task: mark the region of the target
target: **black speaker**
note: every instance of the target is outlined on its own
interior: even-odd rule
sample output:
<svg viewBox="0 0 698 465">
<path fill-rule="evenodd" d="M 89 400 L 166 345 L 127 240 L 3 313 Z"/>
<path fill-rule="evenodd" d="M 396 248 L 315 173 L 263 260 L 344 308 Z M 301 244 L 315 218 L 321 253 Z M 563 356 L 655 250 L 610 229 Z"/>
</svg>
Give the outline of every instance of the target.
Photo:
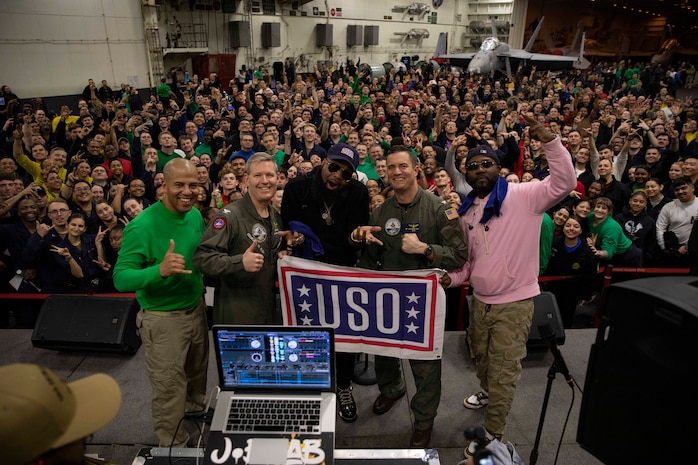
<svg viewBox="0 0 698 465">
<path fill-rule="evenodd" d="M 262 47 L 266 48 L 277 47 L 281 47 L 281 40 L 280 23 L 262 23 L 261 30 Z"/>
<path fill-rule="evenodd" d="M 556 298 L 551 292 L 543 292 L 534 298 L 534 313 L 527 343 L 527 347 L 534 349 L 547 347 L 544 341 L 539 334 L 538 326 L 549 323 L 554 333 L 558 346 L 565 344 L 565 334 L 564 327 Z"/>
<path fill-rule="evenodd" d="M 250 23 L 247 21 L 232 21 L 229 23 L 230 27 L 229 31 L 230 45 L 231 48 L 239 48 L 248 47 L 251 45 L 250 38 Z"/>
<path fill-rule="evenodd" d="M 698 282 L 695 277 L 678 277 L 674 276 L 631 280 L 608 286 L 601 297 L 599 329 L 590 353 L 576 439 L 582 447 L 606 464 L 630 464 L 685 463 L 686 457 L 694 456 L 694 441 L 698 434 L 698 397 L 696 391 L 698 351 Z"/>
<path fill-rule="evenodd" d="M 316 24 L 316 46 L 320 47 L 323 46 L 333 46 L 333 24 Z"/>
<path fill-rule="evenodd" d="M 119 297 L 107 297 L 84 295 L 51 295 L 44 301 L 32 335 L 32 343 L 34 347 L 65 351 L 99 351 L 123 354 L 135 354 L 141 345 L 141 339 L 135 324 L 136 316 L 140 308 L 135 298 Z"/>
</svg>

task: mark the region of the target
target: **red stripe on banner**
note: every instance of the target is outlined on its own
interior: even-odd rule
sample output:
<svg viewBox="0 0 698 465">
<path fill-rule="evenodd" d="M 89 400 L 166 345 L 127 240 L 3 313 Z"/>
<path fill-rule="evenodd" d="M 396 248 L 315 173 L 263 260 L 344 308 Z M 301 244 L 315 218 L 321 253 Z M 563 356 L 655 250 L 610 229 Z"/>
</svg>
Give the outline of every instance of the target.
<svg viewBox="0 0 698 465">
<path fill-rule="evenodd" d="M 432 311 L 431 314 L 430 322 L 432 330 L 429 333 L 429 337 L 428 346 L 429 350 L 433 350 L 435 342 L 434 340 L 436 311 Z M 437 286 L 441 286 L 439 282 L 436 278 L 436 274 L 431 276 L 425 279 L 432 282 L 432 288 L 431 302 L 434 302 L 434 305 L 436 305 L 437 294 Z"/>
<path fill-rule="evenodd" d="M 286 273 L 286 270 L 307 273 L 312 272 L 312 274 L 327 276 L 337 276 L 338 272 L 336 271 L 313 270 L 309 270 L 305 268 L 292 267 L 290 266 L 287 267 L 281 266 L 282 273 Z M 359 271 L 357 272 L 346 272 L 342 271 L 341 274 L 352 277 L 367 277 L 365 276 L 384 278 L 388 279 L 396 277 L 394 274 L 372 273 L 367 273 Z M 428 278 L 416 278 L 412 277 L 409 279 L 420 279 L 425 280 Z M 406 271 L 404 270 L 394 270 L 397 271 Z"/>
<path fill-rule="evenodd" d="M 391 347 L 403 349 L 408 349 L 416 351 L 429 352 L 433 351 L 433 339 L 428 347 L 416 347 L 409 344 L 404 344 L 394 343 L 375 341 L 368 341 L 364 339 L 346 339 L 336 335 L 335 340 L 337 342 L 352 344 L 360 344 L 383 347 Z"/>
</svg>

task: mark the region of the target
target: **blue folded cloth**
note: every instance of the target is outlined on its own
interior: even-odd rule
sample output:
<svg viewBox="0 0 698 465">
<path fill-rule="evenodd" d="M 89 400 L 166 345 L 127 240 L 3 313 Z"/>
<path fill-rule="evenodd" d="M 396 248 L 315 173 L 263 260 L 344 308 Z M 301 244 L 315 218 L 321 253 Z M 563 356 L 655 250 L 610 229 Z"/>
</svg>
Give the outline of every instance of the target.
<svg viewBox="0 0 698 465">
<path fill-rule="evenodd" d="M 293 248 L 292 252 L 292 256 L 313 260 L 320 256 L 324 255 L 324 249 L 319 238 L 315 235 L 310 227 L 299 221 L 290 221 L 289 226 L 290 230 L 304 235 L 304 242 L 299 246 Z"/>
<path fill-rule="evenodd" d="M 498 177 L 495 185 L 483 210 L 483 215 L 480 221 L 481 224 L 485 224 L 494 216 L 501 216 L 501 206 L 506 196 L 508 189 L 508 182 L 502 176 Z M 461 216 L 473 205 L 474 201 L 477 196 L 477 192 L 473 189 L 468 195 L 458 210 L 458 214 Z"/>
</svg>

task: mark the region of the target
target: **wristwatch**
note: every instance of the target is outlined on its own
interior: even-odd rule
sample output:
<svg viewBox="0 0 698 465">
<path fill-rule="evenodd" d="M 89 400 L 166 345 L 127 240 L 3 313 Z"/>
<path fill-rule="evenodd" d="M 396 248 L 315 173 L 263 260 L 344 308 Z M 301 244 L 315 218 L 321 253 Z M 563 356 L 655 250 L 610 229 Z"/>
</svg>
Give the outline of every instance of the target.
<svg viewBox="0 0 698 465">
<path fill-rule="evenodd" d="M 425 257 L 429 257 L 433 253 L 433 249 L 431 245 L 427 245 L 423 253 Z"/>
</svg>

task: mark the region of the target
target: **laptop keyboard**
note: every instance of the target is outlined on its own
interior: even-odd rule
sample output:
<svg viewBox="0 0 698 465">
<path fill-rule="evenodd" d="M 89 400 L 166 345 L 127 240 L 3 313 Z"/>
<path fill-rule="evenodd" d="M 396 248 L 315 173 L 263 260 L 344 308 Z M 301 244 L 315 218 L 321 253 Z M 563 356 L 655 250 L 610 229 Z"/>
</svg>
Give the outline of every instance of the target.
<svg viewBox="0 0 698 465">
<path fill-rule="evenodd" d="M 227 421 L 226 432 L 291 432 L 320 433 L 320 426 L 321 400 L 314 400 L 232 399 L 229 415 Z"/>
</svg>

